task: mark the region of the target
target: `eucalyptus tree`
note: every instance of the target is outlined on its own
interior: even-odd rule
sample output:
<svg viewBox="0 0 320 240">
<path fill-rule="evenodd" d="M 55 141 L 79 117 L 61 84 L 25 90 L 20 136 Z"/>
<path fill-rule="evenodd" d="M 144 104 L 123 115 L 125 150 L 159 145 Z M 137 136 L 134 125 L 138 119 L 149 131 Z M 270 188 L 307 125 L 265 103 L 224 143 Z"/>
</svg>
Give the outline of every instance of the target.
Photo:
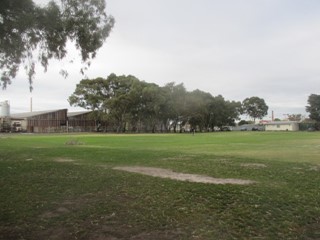
<svg viewBox="0 0 320 240">
<path fill-rule="evenodd" d="M 188 93 L 187 96 L 187 106 L 186 110 L 188 117 L 188 121 L 191 126 L 191 128 L 195 129 L 199 128 L 200 131 L 206 130 L 209 128 L 210 112 L 210 102 L 211 104 L 213 98 L 211 94 L 202 91 L 197 89 L 197 90 Z"/>
<path fill-rule="evenodd" d="M 133 76 L 116 76 L 115 74 L 111 74 L 105 79 L 101 78 L 81 80 L 77 85 L 75 90 L 68 100 L 71 106 L 78 106 L 95 112 L 98 117 L 98 120 L 108 120 L 110 124 L 114 125 L 118 132 L 124 130 L 125 124 L 128 120 L 128 116 L 130 113 L 130 108 L 134 102 L 129 94 L 131 87 L 134 82 L 138 82 L 140 81 Z"/>
<path fill-rule="evenodd" d="M 161 117 L 164 113 L 165 115 L 166 108 L 166 104 L 167 104 L 165 95 L 164 90 L 157 85 L 155 84 L 147 83 L 149 84 L 146 84 L 142 91 L 141 100 L 143 105 L 141 113 L 144 125 L 145 126 L 147 131 L 149 131 L 149 129 L 153 132 L 157 131 L 157 126 L 161 125 Z"/>
<path fill-rule="evenodd" d="M 242 103 L 238 101 L 226 101 L 226 110 L 223 112 L 225 113 L 224 117 L 224 125 L 233 126 L 235 125 L 235 120 L 240 120 L 240 116 L 243 112 L 242 105 Z"/>
<path fill-rule="evenodd" d="M 75 90 L 68 100 L 71 106 L 78 106 L 95 112 L 97 116 L 103 116 L 103 120 L 108 120 L 109 126 L 112 126 L 117 132 L 121 132 L 129 130 L 141 130 L 141 125 L 146 127 L 149 126 L 154 132 L 157 121 L 160 121 L 160 114 L 162 114 L 166 99 L 161 88 L 155 84 L 148 83 L 141 81 L 135 77 L 130 75 L 126 76 L 124 75 L 118 76 L 114 74 L 110 74 L 107 79 L 99 78 L 90 80 L 90 79 L 81 80 L 77 85 Z"/>
<path fill-rule="evenodd" d="M 116 127 L 116 132 L 123 132 L 127 131 L 128 125 L 132 116 L 132 110 L 136 102 L 134 97 L 137 95 L 132 94 L 132 86 L 139 83 L 139 79 L 131 75 L 125 76 L 126 75 L 116 76 L 115 74 L 111 74 L 107 79 L 111 94 L 111 97 L 107 99 L 104 104 L 108 110 L 108 114 Z"/>
<path fill-rule="evenodd" d="M 74 106 L 81 107 L 88 110 L 97 111 L 106 111 L 105 105 L 104 102 L 106 99 L 111 97 L 109 93 L 108 92 L 108 87 L 106 79 L 101 78 L 97 78 L 95 79 L 85 79 L 81 80 L 79 84 L 76 85 L 76 88 L 74 92 L 68 99 L 69 105 Z"/>
<path fill-rule="evenodd" d="M 220 95 L 217 96 L 212 98 L 212 99 L 209 105 L 209 123 L 210 129 L 214 130 L 215 127 L 222 127 L 224 124 L 223 114 L 225 107 L 225 99 Z"/>
<path fill-rule="evenodd" d="M 84 79 L 79 82 L 76 86 L 76 88 L 72 95 L 69 96 L 68 101 L 70 106 L 74 106 L 81 107 L 87 110 L 92 110 L 92 118 L 96 121 L 98 126 L 98 122 L 103 122 L 106 128 L 106 124 L 108 117 L 107 112 L 108 110 L 106 104 L 105 105 L 106 100 L 112 97 L 110 89 L 107 80 L 102 78 L 98 78 L 94 79 Z"/>
<path fill-rule="evenodd" d="M 218 127 L 220 128 L 223 126 L 232 126 L 235 124 L 235 120 L 239 119 L 239 117 L 242 113 L 242 106 L 241 102 L 225 100 L 223 96 L 219 95 L 217 96 L 212 98 L 211 102 L 209 105 L 209 123 L 210 129 L 214 129 L 214 127 Z"/>
<path fill-rule="evenodd" d="M 174 132 L 176 132 L 178 126 L 181 130 L 181 126 L 187 121 L 186 110 L 187 109 L 186 94 L 187 92 L 182 82 L 180 85 L 173 82 L 170 82 L 163 87 L 164 90 L 167 98 L 167 106 L 166 125 L 170 125 L 169 126 L 170 129 L 172 127 Z"/>
<path fill-rule="evenodd" d="M 268 111 L 268 107 L 264 100 L 264 99 L 255 96 L 253 97 L 247 98 L 243 100 L 242 104 L 244 113 L 253 118 L 254 121 L 254 123 L 257 118 L 260 119 L 267 115 Z"/>
<path fill-rule="evenodd" d="M 23 65 L 27 72 L 28 79 L 30 83 L 30 90 L 32 90 L 32 81 L 35 74 L 35 67 L 38 60 L 46 72 L 50 59 L 56 59 L 60 60 L 66 57 L 67 53 L 67 42 L 70 41 L 75 44 L 81 55 L 81 59 L 84 65 L 81 69 L 81 72 L 90 65 L 92 59 L 95 58 L 97 51 L 103 44 L 113 27 L 115 22 L 113 17 L 106 14 L 106 4 L 105 0 L 61 0 L 57 1 L 51 0 L 47 5 L 43 6 L 38 5 L 32 0 L 0 0 L 0 66 L 2 87 L 6 88 L 9 83 L 15 78 L 21 64 Z M 67 72 L 63 69 L 62 73 L 66 76 Z"/>
<path fill-rule="evenodd" d="M 309 117 L 317 122 L 316 127 L 319 131 L 320 129 L 320 95 L 315 94 L 311 94 L 308 98 L 308 106 L 306 106 L 306 110 L 309 114 Z"/>
<path fill-rule="evenodd" d="M 302 114 L 286 114 L 287 117 L 289 121 L 296 121 L 300 122 L 301 121 L 303 117 Z"/>
</svg>

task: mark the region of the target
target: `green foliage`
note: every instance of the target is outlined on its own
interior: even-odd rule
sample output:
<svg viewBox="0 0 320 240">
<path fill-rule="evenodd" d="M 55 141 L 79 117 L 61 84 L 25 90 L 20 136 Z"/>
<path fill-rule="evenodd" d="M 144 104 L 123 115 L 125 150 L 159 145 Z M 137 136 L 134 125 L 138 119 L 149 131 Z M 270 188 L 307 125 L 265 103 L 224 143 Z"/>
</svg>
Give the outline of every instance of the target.
<svg viewBox="0 0 320 240">
<path fill-rule="evenodd" d="M 300 122 L 299 125 L 299 130 L 302 131 L 314 131 L 316 128 L 317 127 L 315 122 Z"/>
<path fill-rule="evenodd" d="M 76 48 L 80 51 L 83 63 L 88 66 L 90 65 L 90 60 L 94 58 L 98 49 L 101 47 L 114 25 L 114 20 L 112 16 L 107 16 L 105 12 L 106 4 L 104 0 L 60 0 L 60 4 L 52 0 L 44 8 L 37 5 L 31 0 L 2 0 L 0 4 L 0 57 L 1 81 L 4 89 L 15 77 L 22 63 L 26 69 L 30 85 L 30 91 L 32 88 L 32 82 L 35 72 L 35 66 L 38 59 L 46 71 L 50 59 L 54 58 L 60 60 L 67 55 L 66 44 L 68 40 L 74 41 Z M 38 53 L 36 57 L 34 55 L 35 51 Z M 86 67 L 81 69 L 82 73 Z"/>
<path fill-rule="evenodd" d="M 11 126 L 9 122 L 6 122 L 0 121 L 0 132 L 10 132 L 11 130 Z"/>
<path fill-rule="evenodd" d="M 242 106 L 243 104 L 243 110 L 246 114 L 254 119 L 254 123 L 257 118 L 260 119 L 267 115 L 268 109 L 268 107 L 265 102 L 264 99 L 257 97 L 250 97 L 252 98 L 247 98 L 243 101 Z"/>
<path fill-rule="evenodd" d="M 221 132 L 191 135 L 182 134 L 96 135 L 4 135 L 0 136 L 0 235 L 4 239 L 208 239 L 319 239 L 320 196 L 319 151 L 319 132 L 274 133 L 264 132 Z M 144 166 L 171 169 L 178 173 L 197 174 L 221 178 L 236 178 L 255 180 L 257 184 L 244 186 L 184 182 L 113 170 L 114 166 Z M 65 145 L 71 138 L 86 143 L 83 145 Z"/>
<path fill-rule="evenodd" d="M 193 129 L 197 129 L 197 127 L 198 127 L 200 131 L 201 131 L 207 127 L 210 123 L 210 118 L 209 120 L 210 115 L 209 110 L 210 104 L 213 100 L 213 98 L 210 93 L 206 93 L 199 90 L 195 90 L 195 91 L 188 93 L 187 109 L 186 110 L 188 114 L 189 118 L 189 123 Z"/>
<path fill-rule="evenodd" d="M 177 129 L 183 130 L 183 126 L 188 122 L 192 128 L 202 131 L 212 130 L 215 126 L 232 125 L 242 112 L 241 103 L 233 101 L 227 101 L 221 96 L 214 97 L 209 93 L 197 90 L 188 93 L 182 84 L 169 83 L 162 87 L 152 83 L 148 83 L 141 81 L 133 76 L 117 76 L 111 73 L 107 78 L 87 79 L 81 80 L 74 92 L 69 98 L 69 102 L 71 106 L 77 106 L 97 112 L 96 119 L 105 121 L 109 127 L 112 126 L 115 131 L 120 132 L 131 131 L 136 132 L 177 131 Z"/>
<path fill-rule="evenodd" d="M 242 121 L 239 121 L 238 125 L 240 126 L 248 124 L 254 124 L 254 122 L 252 121 L 240 120 Z"/>
<path fill-rule="evenodd" d="M 286 114 L 289 121 L 296 121 L 300 122 L 302 119 L 302 114 Z"/>
<path fill-rule="evenodd" d="M 308 106 L 306 107 L 306 111 L 309 112 L 309 117 L 314 120 L 318 122 L 319 124 L 320 120 L 320 95 L 315 94 L 311 94 L 308 99 Z"/>
</svg>

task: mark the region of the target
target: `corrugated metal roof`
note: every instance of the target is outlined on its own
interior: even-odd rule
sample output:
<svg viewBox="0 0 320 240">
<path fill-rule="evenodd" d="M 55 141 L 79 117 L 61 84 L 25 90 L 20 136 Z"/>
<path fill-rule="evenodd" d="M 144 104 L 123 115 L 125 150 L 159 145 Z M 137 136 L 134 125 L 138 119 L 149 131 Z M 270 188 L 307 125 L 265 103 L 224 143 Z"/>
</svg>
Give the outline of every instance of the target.
<svg viewBox="0 0 320 240">
<path fill-rule="evenodd" d="M 298 122 L 296 121 L 277 121 L 273 122 L 266 123 L 263 125 L 285 125 L 294 124 L 298 124 Z"/>
<path fill-rule="evenodd" d="M 51 110 L 41 111 L 29 112 L 23 113 L 11 114 L 10 117 L 12 118 L 16 118 L 20 119 L 32 117 L 36 116 L 50 113 L 59 111 L 64 110 L 68 110 L 66 109 L 58 109 L 56 110 Z"/>
<path fill-rule="evenodd" d="M 93 111 L 81 111 L 77 112 L 71 112 L 69 113 L 68 111 L 67 115 L 68 117 L 72 117 L 81 115 L 90 113 Z"/>
</svg>

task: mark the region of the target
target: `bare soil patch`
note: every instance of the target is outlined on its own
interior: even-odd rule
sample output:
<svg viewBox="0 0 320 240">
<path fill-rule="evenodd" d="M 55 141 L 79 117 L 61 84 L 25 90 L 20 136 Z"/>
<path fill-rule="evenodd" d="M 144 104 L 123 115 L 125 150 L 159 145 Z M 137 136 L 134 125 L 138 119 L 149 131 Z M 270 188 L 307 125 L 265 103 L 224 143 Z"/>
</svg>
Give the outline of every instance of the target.
<svg viewBox="0 0 320 240">
<path fill-rule="evenodd" d="M 311 171 L 320 171 L 320 164 L 318 164 L 316 165 L 312 166 L 308 169 Z"/>
<path fill-rule="evenodd" d="M 33 239 L 45 239 L 56 240 L 67 239 L 71 239 L 70 229 L 66 227 L 59 226 L 57 227 L 50 227 L 49 229 L 45 229 L 39 232 L 35 233 L 36 236 L 38 237 Z"/>
<path fill-rule="evenodd" d="M 237 179 L 225 178 L 227 179 L 221 178 L 215 178 L 207 176 L 202 175 L 192 174 L 181 173 L 175 172 L 169 169 L 156 168 L 150 167 L 143 167 L 138 166 L 134 167 L 116 167 L 112 169 L 142 174 L 145 175 L 156 177 L 167 178 L 175 180 L 193 182 L 201 183 L 218 184 L 227 184 L 246 185 L 255 183 L 254 181 L 248 180 Z"/>
<path fill-rule="evenodd" d="M 241 166 L 251 168 L 266 168 L 267 166 L 267 165 L 260 163 L 245 163 L 241 164 Z"/>
<path fill-rule="evenodd" d="M 162 159 L 162 160 L 166 160 L 170 161 L 171 159 L 171 161 L 178 160 L 190 160 L 195 156 L 191 155 L 177 155 L 179 156 L 171 157 L 167 157 Z"/>
<path fill-rule="evenodd" d="M 45 212 L 44 213 L 40 215 L 40 218 L 48 219 L 58 217 L 64 214 L 66 214 L 70 212 L 70 210 L 64 207 L 59 207 L 53 211 L 49 211 Z"/>
<path fill-rule="evenodd" d="M 66 158 L 57 158 L 53 160 L 56 162 L 75 162 L 75 160 Z"/>
</svg>

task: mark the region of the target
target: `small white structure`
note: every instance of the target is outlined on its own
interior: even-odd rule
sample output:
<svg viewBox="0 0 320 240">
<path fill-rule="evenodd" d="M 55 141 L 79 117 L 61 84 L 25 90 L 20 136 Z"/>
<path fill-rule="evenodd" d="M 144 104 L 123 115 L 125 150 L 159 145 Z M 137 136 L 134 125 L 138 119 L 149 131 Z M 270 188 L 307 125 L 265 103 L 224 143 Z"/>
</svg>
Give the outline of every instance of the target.
<svg viewBox="0 0 320 240">
<path fill-rule="evenodd" d="M 9 117 L 10 115 L 10 106 L 8 101 L 3 101 L 5 102 L 0 102 L 0 117 L 4 118 L 5 117 Z"/>
<path fill-rule="evenodd" d="M 265 123 L 265 130 L 268 131 L 299 131 L 299 126 L 298 122 L 292 121 L 275 121 L 277 122 L 273 122 Z"/>
</svg>

